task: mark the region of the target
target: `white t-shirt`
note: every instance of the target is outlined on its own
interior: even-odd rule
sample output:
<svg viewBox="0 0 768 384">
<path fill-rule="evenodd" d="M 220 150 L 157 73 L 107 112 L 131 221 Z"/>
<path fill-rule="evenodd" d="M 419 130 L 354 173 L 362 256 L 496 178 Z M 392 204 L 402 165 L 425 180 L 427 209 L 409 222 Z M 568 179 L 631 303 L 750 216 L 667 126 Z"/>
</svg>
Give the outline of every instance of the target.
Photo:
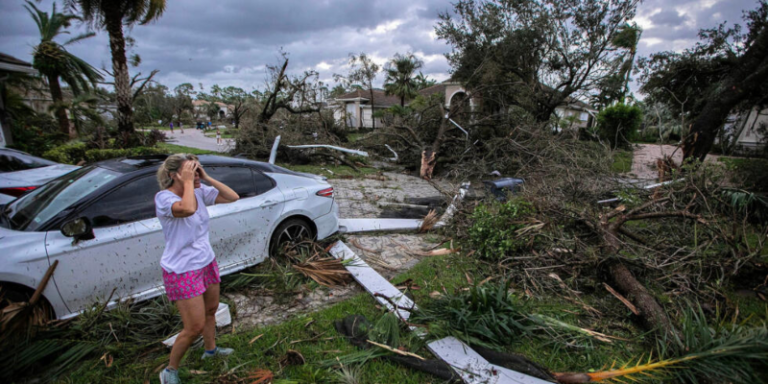
<svg viewBox="0 0 768 384">
<path fill-rule="evenodd" d="M 214 204 L 219 192 L 214 188 L 203 184 L 200 188 L 196 188 L 194 192 L 197 200 L 197 210 L 193 215 L 181 218 L 172 216 L 172 204 L 183 199 L 169 190 L 162 190 L 155 195 L 156 214 L 162 226 L 166 245 L 161 260 L 161 267 L 166 271 L 178 274 L 203 268 L 212 262 L 215 257 L 209 238 L 209 215 L 206 206 Z"/>
</svg>

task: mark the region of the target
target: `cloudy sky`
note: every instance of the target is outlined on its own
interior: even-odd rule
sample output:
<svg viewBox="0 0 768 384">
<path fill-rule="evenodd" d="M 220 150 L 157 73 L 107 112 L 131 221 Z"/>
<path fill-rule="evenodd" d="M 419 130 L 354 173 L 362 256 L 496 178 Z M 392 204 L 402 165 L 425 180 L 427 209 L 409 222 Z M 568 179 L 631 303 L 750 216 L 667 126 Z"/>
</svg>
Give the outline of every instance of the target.
<svg viewBox="0 0 768 384">
<path fill-rule="evenodd" d="M 161 70 L 156 79 L 171 88 L 183 82 L 191 82 L 197 90 L 201 82 L 207 90 L 212 84 L 240 86 L 246 89 L 263 88 L 265 77 L 265 65 L 278 63 L 280 48 L 289 53 L 291 70 L 296 73 L 310 68 L 318 71 L 322 80 L 332 85 L 334 73 L 345 73 L 349 53 L 366 52 L 381 64 L 396 53 L 413 52 L 425 62 L 423 73 L 438 80 L 447 79 L 450 69 L 443 54 L 450 48 L 433 34 L 438 14 L 451 9 L 451 2 L 446 0 L 242 0 L 169 0 L 165 14 L 155 23 L 145 26 L 138 26 L 127 32 L 137 41 L 133 51 L 142 57 L 142 66 L 130 70 L 147 73 L 154 69 Z M 724 21 L 741 23 L 742 10 L 755 8 L 758 0 L 645 0 L 639 7 L 636 21 L 644 28 L 639 53 L 644 56 L 656 51 L 681 50 L 695 44 L 698 29 L 712 27 Z M 33 21 L 24 9 L 22 0 L 1 0 L 0 5 L 0 51 L 30 62 L 32 46 L 39 41 L 39 34 Z M 68 49 L 95 66 L 111 68 L 107 34 L 101 30 L 95 37 L 72 46 Z M 52 0 L 38 2 L 38 8 L 50 12 Z"/>
</svg>

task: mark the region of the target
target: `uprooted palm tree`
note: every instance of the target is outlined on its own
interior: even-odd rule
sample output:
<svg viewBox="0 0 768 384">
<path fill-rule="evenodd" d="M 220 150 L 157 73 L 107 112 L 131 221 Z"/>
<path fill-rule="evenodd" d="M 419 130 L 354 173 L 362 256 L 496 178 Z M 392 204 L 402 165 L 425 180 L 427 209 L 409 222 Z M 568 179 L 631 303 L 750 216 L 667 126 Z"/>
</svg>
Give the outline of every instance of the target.
<svg viewBox="0 0 768 384">
<path fill-rule="evenodd" d="M 61 45 L 53 40 L 60 35 L 69 33 L 66 29 L 70 26 L 73 20 L 81 20 L 77 15 L 58 13 L 54 2 L 51 14 L 41 11 L 31 2 L 27 0 L 25 7 L 37 25 L 40 33 L 41 41 L 34 49 L 33 60 L 33 67 L 46 77 L 54 104 L 59 105 L 64 104 L 63 95 L 60 79 L 67 84 L 75 96 L 89 92 L 102 78 L 98 71 L 83 60 L 67 51 L 65 47 L 79 41 L 92 37 L 94 33 L 79 34 Z M 61 132 L 73 138 L 75 132 L 71 130 L 66 108 L 54 108 Z"/>
<path fill-rule="evenodd" d="M 132 95 L 125 48 L 126 40 L 123 31 L 124 26 L 130 27 L 139 24 L 146 24 L 160 17 L 166 8 L 166 0 L 66 0 L 68 5 L 73 8 L 79 8 L 83 19 L 90 22 L 93 27 L 106 30 L 110 38 L 110 47 L 112 55 L 112 65 L 115 79 L 114 84 L 116 93 L 118 130 L 122 141 L 120 145 L 127 146 L 138 145 L 140 142 L 135 134 L 132 115 Z"/>
<path fill-rule="evenodd" d="M 415 72 L 423 66 L 423 62 L 415 57 L 412 53 L 402 55 L 398 53 L 385 65 L 384 70 L 386 74 L 384 87 L 386 95 L 395 95 L 400 97 L 401 106 L 405 107 L 405 100 L 415 97 L 419 88 L 419 83 L 415 77 Z"/>
</svg>

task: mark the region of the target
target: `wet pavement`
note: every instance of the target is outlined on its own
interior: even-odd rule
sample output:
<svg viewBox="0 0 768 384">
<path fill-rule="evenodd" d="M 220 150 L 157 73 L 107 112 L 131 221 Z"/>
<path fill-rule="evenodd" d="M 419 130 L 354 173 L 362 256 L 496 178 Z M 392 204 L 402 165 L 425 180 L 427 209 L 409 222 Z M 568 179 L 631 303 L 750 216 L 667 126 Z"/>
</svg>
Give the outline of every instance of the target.
<svg viewBox="0 0 768 384">
<path fill-rule="evenodd" d="M 223 145 L 217 145 L 215 137 L 211 138 L 204 135 L 202 130 L 192 128 L 184 129 L 184 134 L 178 128 L 172 133 L 169 131 L 163 131 L 168 138 L 168 143 L 173 144 L 218 152 L 226 152 L 230 150 L 234 147 L 234 140 L 230 139 L 222 139 Z M 209 130 L 208 133 L 216 131 Z"/>
</svg>

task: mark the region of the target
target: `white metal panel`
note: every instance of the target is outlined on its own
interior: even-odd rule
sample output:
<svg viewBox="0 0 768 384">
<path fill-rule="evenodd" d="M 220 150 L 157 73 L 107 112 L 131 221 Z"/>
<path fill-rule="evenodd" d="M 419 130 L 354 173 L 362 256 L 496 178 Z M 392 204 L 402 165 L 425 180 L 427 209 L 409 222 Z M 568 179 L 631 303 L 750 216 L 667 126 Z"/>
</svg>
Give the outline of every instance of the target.
<svg viewBox="0 0 768 384">
<path fill-rule="evenodd" d="M 459 340 L 453 337 L 447 337 L 442 339 L 432 342 L 427 345 L 428 349 L 451 366 L 464 382 L 470 384 L 479 384 L 483 383 L 492 384 L 548 384 L 550 382 L 491 364 L 484 358 L 468 346 Z"/>
<path fill-rule="evenodd" d="M 373 295 L 379 294 L 387 297 L 400 308 L 415 308 L 415 303 L 401 292 L 361 259 L 340 240 L 330 250 L 331 255 L 342 260 L 352 260 L 350 264 L 346 268 L 357 282 L 361 284 L 366 290 Z M 389 300 L 376 296 L 376 300 L 391 311 L 395 310 Z M 401 319 L 407 320 L 411 314 L 409 310 L 397 308 L 397 311 Z"/>
<path fill-rule="evenodd" d="M 390 219 L 368 218 L 356 218 L 352 219 L 339 219 L 339 231 L 343 233 L 357 233 L 383 231 L 414 231 L 419 229 L 423 220 L 419 219 Z"/>
</svg>

